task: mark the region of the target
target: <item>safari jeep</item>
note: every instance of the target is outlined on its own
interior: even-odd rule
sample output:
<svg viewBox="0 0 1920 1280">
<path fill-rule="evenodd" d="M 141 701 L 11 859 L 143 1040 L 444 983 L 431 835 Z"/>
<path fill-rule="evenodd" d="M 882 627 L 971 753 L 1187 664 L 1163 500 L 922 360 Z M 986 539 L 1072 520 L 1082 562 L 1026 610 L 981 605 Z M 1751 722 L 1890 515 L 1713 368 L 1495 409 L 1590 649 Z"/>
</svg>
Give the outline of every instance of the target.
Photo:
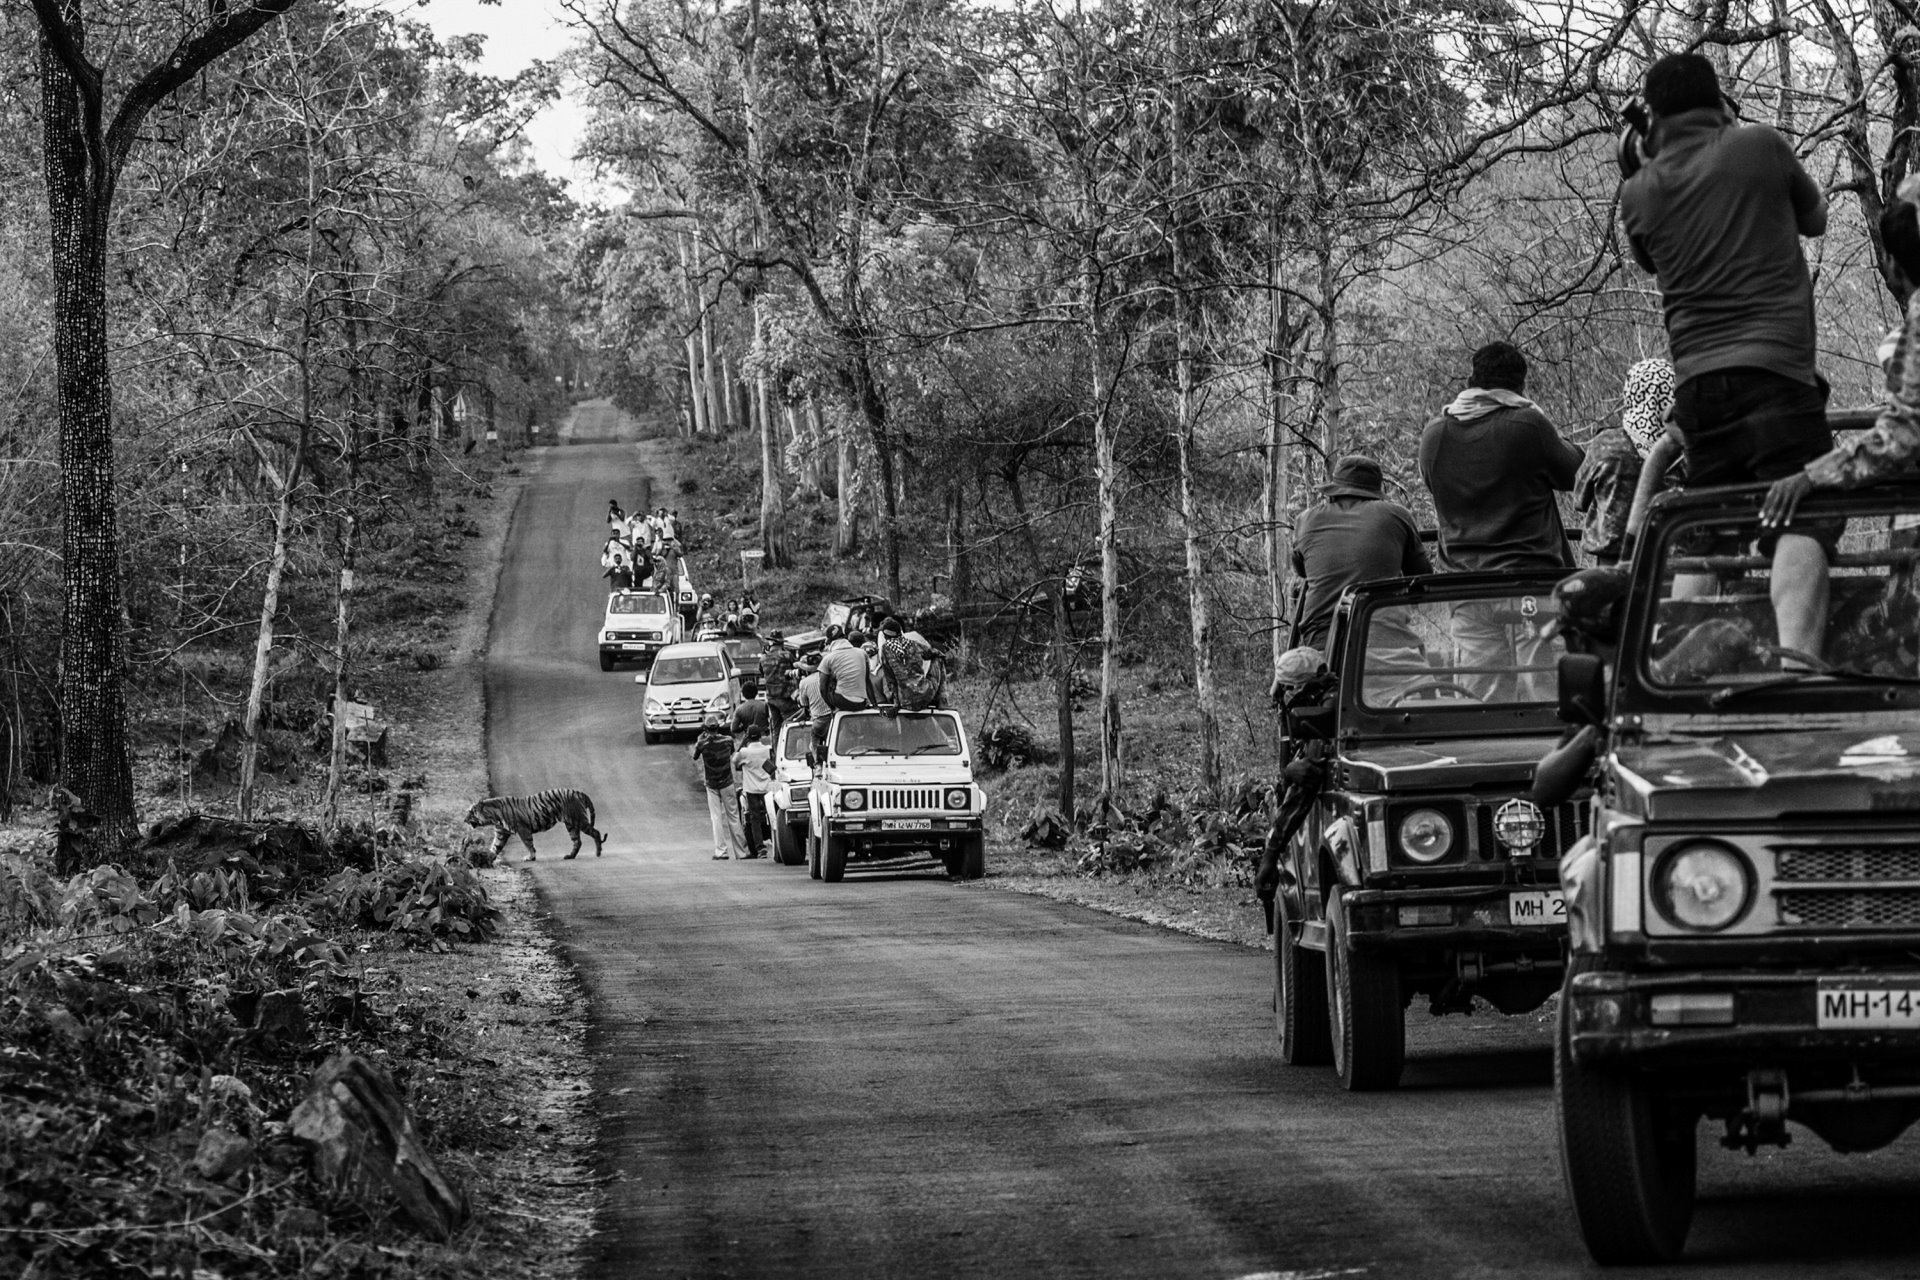
<svg viewBox="0 0 1920 1280">
<path fill-rule="evenodd" d="M 1583 831 L 1584 807 L 1569 802 L 1545 814 L 1527 798 L 1533 767 L 1560 734 L 1553 698 L 1559 639 L 1545 635 L 1557 574 L 1459 573 L 1366 583 L 1348 592 L 1336 608 L 1326 653 L 1336 687 L 1326 705 L 1291 712 L 1292 736 L 1325 758 L 1326 786 L 1283 857 L 1275 909 L 1275 1010 L 1282 1059 L 1292 1064 L 1333 1064 L 1349 1090 L 1393 1089 L 1403 1073 L 1405 1010 L 1420 992 L 1432 1014 L 1470 1013 L 1475 996 L 1510 1014 L 1542 1005 L 1561 985 L 1565 929 L 1556 864 Z"/>
<path fill-rule="evenodd" d="M 1555 1076 L 1563 1172 L 1588 1250 L 1602 1263 L 1668 1260 L 1681 1252 L 1693 1212 L 1699 1122 L 1718 1121 L 1729 1148 L 1787 1144 L 1791 1120 L 1845 1153 L 1886 1146 L 1920 1117 L 1920 561 L 1920 486 L 1816 494 L 1803 502 L 1791 527 L 1837 537 L 1823 652 L 1802 658 L 1776 648 L 1767 559 L 1756 552 L 1758 487 L 1668 495 L 1655 506 L 1636 556 L 1616 654 L 1561 658 L 1560 714 L 1583 729 L 1578 774 L 1595 778 L 1593 835 L 1570 851 L 1560 871 L 1569 906 L 1571 953 L 1556 1039 Z"/>
<path fill-rule="evenodd" d="M 602 626 L 597 638 L 601 671 L 612 671 L 621 662 L 650 662 L 661 648 L 682 639 L 681 618 L 664 593 L 647 591 L 616 591 L 609 594 Z"/>
<path fill-rule="evenodd" d="M 781 725 L 771 760 L 774 787 L 764 798 L 775 860 L 783 865 L 798 865 L 807 858 L 805 852 L 811 784 L 811 769 L 806 759 L 811 743 L 811 724 L 804 719 L 797 719 Z"/>
<path fill-rule="evenodd" d="M 808 854 L 813 878 L 840 881 L 852 861 L 895 856 L 912 849 L 933 850 L 951 877 L 973 880 L 984 875 L 984 791 L 973 781 L 970 745 L 958 714 L 948 710 L 888 713 L 878 711 L 836 712 L 830 724 L 825 758 L 814 771 L 809 799 Z"/>
</svg>

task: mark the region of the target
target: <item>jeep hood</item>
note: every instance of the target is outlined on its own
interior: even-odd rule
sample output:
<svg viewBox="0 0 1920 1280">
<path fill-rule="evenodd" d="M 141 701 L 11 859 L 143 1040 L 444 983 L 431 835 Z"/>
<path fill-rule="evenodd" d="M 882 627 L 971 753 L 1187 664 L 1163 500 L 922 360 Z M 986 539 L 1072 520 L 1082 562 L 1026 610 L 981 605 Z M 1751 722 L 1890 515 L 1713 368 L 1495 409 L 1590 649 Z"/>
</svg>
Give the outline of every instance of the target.
<svg viewBox="0 0 1920 1280">
<path fill-rule="evenodd" d="M 1777 721 L 1763 727 L 1729 726 L 1726 733 L 1622 743 L 1612 757 L 1622 808 L 1650 818 L 1669 819 L 1708 816 L 1723 820 L 1771 819 L 1790 812 L 1858 813 L 1920 808 L 1920 731 L 1876 732 L 1894 726 L 1863 723 L 1844 728 L 1791 725 Z"/>
<path fill-rule="evenodd" d="M 1441 787 L 1466 787 L 1490 783 L 1530 784 L 1534 766 L 1557 742 L 1557 735 L 1543 734 L 1493 738 L 1446 739 L 1411 743 L 1356 744 L 1342 751 L 1341 758 L 1347 771 L 1347 785 L 1354 790 L 1386 792 Z"/>
</svg>

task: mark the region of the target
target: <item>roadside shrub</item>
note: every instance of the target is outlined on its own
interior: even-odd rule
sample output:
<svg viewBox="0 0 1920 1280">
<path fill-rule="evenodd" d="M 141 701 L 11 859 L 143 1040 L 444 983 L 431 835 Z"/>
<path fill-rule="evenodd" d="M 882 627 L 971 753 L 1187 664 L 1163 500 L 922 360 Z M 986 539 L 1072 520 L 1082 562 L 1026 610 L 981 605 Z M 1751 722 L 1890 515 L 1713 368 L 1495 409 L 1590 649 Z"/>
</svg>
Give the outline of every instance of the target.
<svg viewBox="0 0 1920 1280">
<path fill-rule="evenodd" d="M 390 930 L 401 935 L 411 944 L 444 950 L 446 938 L 475 942 L 491 938 L 497 931 L 501 913 L 492 906 L 486 887 L 465 857 L 432 854 L 406 856 L 382 863 L 370 871 L 345 870 L 332 877 L 309 901 L 320 916 L 349 927 Z"/>
</svg>

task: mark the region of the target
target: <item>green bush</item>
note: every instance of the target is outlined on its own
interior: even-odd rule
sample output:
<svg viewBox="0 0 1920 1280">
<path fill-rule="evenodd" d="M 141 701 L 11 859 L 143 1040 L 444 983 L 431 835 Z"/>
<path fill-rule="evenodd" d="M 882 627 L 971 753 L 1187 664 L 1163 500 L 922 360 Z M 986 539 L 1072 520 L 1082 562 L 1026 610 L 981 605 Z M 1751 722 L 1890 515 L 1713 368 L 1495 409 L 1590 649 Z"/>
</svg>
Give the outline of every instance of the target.
<svg viewBox="0 0 1920 1280">
<path fill-rule="evenodd" d="M 496 933 L 500 917 L 483 882 L 464 856 L 410 855 L 384 862 L 370 871 L 342 870 L 312 895 L 308 902 L 319 915 L 347 927 L 389 930 L 404 935 L 411 943 L 442 949 L 447 938 L 473 942 L 489 939 Z"/>
</svg>

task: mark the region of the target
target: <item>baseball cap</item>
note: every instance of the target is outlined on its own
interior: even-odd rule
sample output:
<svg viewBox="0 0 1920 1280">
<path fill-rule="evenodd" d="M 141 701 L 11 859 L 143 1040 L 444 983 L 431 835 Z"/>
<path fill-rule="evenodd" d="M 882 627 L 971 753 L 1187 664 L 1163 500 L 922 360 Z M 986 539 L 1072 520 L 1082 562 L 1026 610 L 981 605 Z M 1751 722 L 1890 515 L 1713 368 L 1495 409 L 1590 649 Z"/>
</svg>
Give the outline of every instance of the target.
<svg viewBox="0 0 1920 1280">
<path fill-rule="evenodd" d="M 1319 673 L 1324 664 L 1324 657 L 1318 649 L 1311 646 L 1298 646 L 1283 653 L 1276 668 L 1275 684 L 1287 687 L 1297 687 L 1306 683 Z"/>
<path fill-rule="evenodd" d="M 1545 623 L 1541 634 L 1550 637 L 1570 629 L 1603 643 L 1612 644 L 1618 641 L 1623 607 L 1631 580 L 1626 570 L 1597 567 L 1578 571 L 1561 580 L 1553 589 L 1557 615 Z"/>
</svg>

